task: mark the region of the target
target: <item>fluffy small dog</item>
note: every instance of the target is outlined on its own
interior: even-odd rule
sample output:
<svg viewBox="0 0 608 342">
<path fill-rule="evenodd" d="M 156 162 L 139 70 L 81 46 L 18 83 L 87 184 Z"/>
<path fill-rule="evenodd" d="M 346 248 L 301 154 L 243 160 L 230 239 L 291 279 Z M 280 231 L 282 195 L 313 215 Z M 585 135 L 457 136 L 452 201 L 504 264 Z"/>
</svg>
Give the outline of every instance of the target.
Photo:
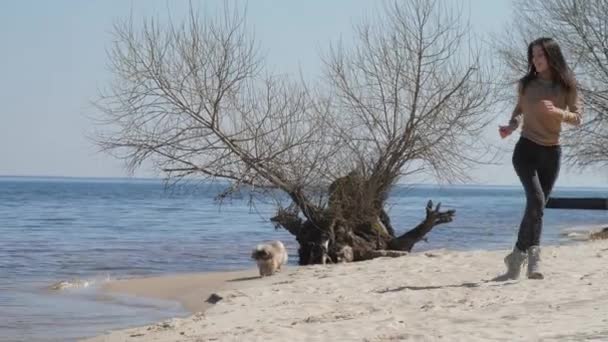
<svg viewBox="0 0 608 342">
<path fill-rule="evenodd" d="M 280 271 L 282 265 L 287 263 L 288 259 L 288 254 L 282 242 L 278 241 L 273 241 L 266 244 L 258 244 L 251 254 L 252 259 L 256 260 L 259 271 L 261 277 L 273 275 L 276 272 Z"/>
</svg>

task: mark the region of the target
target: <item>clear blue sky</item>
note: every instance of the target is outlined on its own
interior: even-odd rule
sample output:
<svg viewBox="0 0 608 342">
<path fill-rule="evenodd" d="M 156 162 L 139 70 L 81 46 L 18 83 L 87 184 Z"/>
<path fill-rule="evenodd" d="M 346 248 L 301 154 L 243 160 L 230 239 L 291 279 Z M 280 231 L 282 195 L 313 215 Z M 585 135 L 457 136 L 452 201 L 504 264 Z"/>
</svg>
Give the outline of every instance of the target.
<svg viewBox="0 0 608 342">
<path fill-rule="evenodd" d="M 95 113 L 88 101 L 95 98 L 98 89 L 106 84 L 110 76 L 106 69 L 106 49 L 111 43 L 110 29 L 114 19 L 127 17 L 132 8 L 135 18 L 147 15 L 166 17 L 168 10 L 178 19 L 188 5 L 188 1 L 124 0 L 44 0 L 0 1 L 0 100 L 0 175 L 31 175 L 105 177 L 122 177 L 127 175 L 120 162 L 107 155 L 98 153 L 96 147 L 85 137 L 94 127 L 87 116 Z M 305 1 L 253 0 L 248 3 L 248 20 L 267 54 L 268 60 L 275 71 L 292 73 L 301 68 L 305 73 L 314 74 L 320 71 L 319 52 L 326 48 L 329 42 L 342 36 L 348 38 L 352 24 L 377 7 L 379 2 L 368 0 L 309 0 Z M 478 33 L 501 30 L 510 13 L 510 0 L 465 0 L 465 4 L 469 4 L 472 23 Z M 476 182 L 488 184 L 519 184 L 510 164 L 510 156 L 505 154 L 504 163 L 497 166 L 485 166 L 473 172 Z M 576 170 L 565 169 L 557 184 L 563 186 L 606 186 L 608 177 L 592 171 L 581 174 Z M 194 1 L 195 6 L 214 8 L 222 3 L 218 0 Z M 495 142 L 508 148 L 515 143 L 513 139 Z M 151 176 L 150 171 L 142 170 L 135 174 L 139 176 Z"/>
</svg>

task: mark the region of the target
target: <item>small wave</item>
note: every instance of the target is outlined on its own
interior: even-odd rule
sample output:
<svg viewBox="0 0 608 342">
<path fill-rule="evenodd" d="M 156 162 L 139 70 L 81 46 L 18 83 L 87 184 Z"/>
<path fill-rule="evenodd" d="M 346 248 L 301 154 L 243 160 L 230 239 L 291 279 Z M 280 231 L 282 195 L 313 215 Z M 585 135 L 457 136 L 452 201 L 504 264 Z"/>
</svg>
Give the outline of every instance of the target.
<svg viewBox="0 0 608 342">
<path fill-rule="evenodd" d="M 570 232 L 566 234 L 562 234 L 562 236 L 566 237 L 572 240 L 579 241 L 586 241 L 590 239 L 591 232 Z"/>
<path fill-rule="evenodd" d="M 55 291 L 60 291 L 68 289 L 80 289 L 87 288 L 99 282 L 106 282 L 110 280 L 109 276 L 104 277 L 106 278 L 100 279 L 81 279 L 75 278 L 68 280 L 62 280 L 54 283 L 47 287 L 48 290 Z"/>
<path fill-rule="evenodd" d="M 76 280 L 65 280 L 59 281 L 49 286 L 49 290 L 58 291 L 59 291 L 72 288 L 86 288 L 93 284 L 93 282 L 91 281 L 74 279 Z"/>
</svg>

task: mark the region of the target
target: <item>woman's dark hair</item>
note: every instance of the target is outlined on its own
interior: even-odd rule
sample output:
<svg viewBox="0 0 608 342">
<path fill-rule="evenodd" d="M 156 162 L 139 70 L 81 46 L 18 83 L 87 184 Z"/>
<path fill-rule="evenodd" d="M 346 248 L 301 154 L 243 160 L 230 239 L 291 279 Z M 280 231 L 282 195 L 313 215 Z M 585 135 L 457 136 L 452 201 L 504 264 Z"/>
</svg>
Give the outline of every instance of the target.
<svg viewBox="0 0 608 342">
<path fill-rule="evenodd" d="M 566 91 L 570 91 L 576 87 L 576 81 L 572 72 L 568 66 L 562 53 L 561 49 L 558 44 L 553 38 L 542 37 L 533 41 L 529 44 L 527 53 L 528 61 L 528 70 L 526 75 L 520 80 L 521 92 L 523 92 L 530 81 L 531 81 L 537 77 L 537 72 L 533 62 L 533 46 L 540 46 L 543 50 L 545 56 L 554 82 L 560 84 Z"/>
</svg>

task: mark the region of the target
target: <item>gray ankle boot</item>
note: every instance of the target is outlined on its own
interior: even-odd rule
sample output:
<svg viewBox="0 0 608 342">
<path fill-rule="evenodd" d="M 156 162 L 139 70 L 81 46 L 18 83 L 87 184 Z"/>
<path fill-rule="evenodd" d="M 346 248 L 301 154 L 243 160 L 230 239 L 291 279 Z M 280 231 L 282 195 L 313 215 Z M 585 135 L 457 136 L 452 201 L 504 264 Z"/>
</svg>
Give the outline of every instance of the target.
<svg viewBox="0 0 608 342">
<path fill-rule="evenodd" d="M 507 271 L 505 275 L 508 279 L 518 279 L 520 275 L 521 269 L 522 264 L 523 264 L 527 257 L 526 252 L 521 251 L 516 247 L 514 247 L 513 251 L 503 259 L 507 267 Z"/>
<path fill-rule="evenodd" d="M 544 277 L 540 270 L 540 246 L 531 246 L 528 250 L 528 264 L 527 275 L 529 279 L 543 279 Z"/>
<path fill-rule="evenodd" d="M 507 267 L 507 272 L 493 279 L 493 281 L 501 281 L 514 280 L 519 278 L 521 271 L 521 267 L 527 257 L 527 253 L 520 250 L 516 247 L 514 247 L 513 251 L 504 258 L 504 261 Z"/>
</svg>

